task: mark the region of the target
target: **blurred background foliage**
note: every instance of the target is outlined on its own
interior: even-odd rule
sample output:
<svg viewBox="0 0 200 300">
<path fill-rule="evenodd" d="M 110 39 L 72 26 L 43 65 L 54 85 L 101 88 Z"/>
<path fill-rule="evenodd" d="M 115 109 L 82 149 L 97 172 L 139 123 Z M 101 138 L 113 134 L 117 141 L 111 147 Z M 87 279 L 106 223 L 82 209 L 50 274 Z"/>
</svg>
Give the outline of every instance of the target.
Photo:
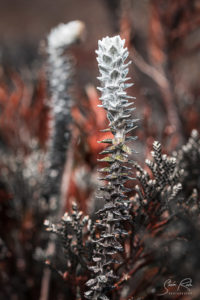
<svg viewBox="0 0 200 300">
<path fill-rule="evenodd" d="M 39 299 L 43 266 L 42 263 L 33 264 L 33 255 L 38 244 L 46 239 L 43 235 L 43 221 L 46 214 L 45 210 L 37 215 L 34 204 L 40 193 L 44 163 L 43 157 L 47 148 L 49 132 L 49 104 L 50 98 L 46 73 L 46 37 L 50 30 L 58 24 L 78 19 L 84 22 L 86 27 L 85 37 L 81 43 L 71 47 L 70 51 L 74 59 L 75 71 L 73 89 L 74 104 L 72 110 L 72 140 L 68 151 L 68 157 L 63 178 L 63 187 L 64 208 L 70 210 L 74 198 L 84 213 L 93 212 L 95 208 L 94 194 L 97 184 L 97 157 L 103 145 L 96 143 L 104 135 L 98 131 L 106 127 L 106 116 L 104 110 L 96 107 L 99 102 L 96 89 L 98 72 L 95 52 L 98 40 L 105 36 L 119 34 L 125 39 L 133 63 L 129 71 L 135 85 L 130 91 L 131 95 L 136 96 L 137 116 L 141 121 L 137 130 L 138 140 L 135 144 L 138 152 L 136 159 L 142 166 L 145 158 L 149 158 L 152 144 L 155 139 L 160 141 L 165 153 L 169 153 L 186 143 L 193 128 L 200 130 L 199 72 L 200 58 L 200 0 L 56 0 L 36 0 L 32 1 L 22 0 L 0 0 L 0 21 L 0 166 L 1 170 L 0 187 L 0 238 L 0 247 L 2 252 L 1 263 L 1 279 L 5 286 L 5 291 L 0 294 L 1 299 L 26 299 Z M 66 289 L 62 282 L 52 281 L 51 299 L 65 299 L 62 291 Z M 60 292 L 53 292 L 55 285 Z M 41 174 L 41 179 L 37 176 L 28 174 Z"/>
</svg>

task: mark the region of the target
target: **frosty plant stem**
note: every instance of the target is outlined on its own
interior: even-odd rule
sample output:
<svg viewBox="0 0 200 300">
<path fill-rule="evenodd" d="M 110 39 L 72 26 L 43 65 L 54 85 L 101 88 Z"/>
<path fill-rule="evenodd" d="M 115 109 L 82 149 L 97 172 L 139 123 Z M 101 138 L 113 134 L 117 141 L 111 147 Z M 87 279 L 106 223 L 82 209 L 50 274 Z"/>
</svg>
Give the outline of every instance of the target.
<svg viewBox="0 0 200 300">
<path fill-rule="evenodd" d="M 47 44 L 48 60 L 48 76 L 52 99 L 51 108 L 52 119 L 48 153 L 48 164 L 46 172 L 45 188 L 44 195 L 49 205 L 51 217 L 58 215 L 62 207 L 60 200 L 61 184 L 66 158 L 66 153 L 70 140 L 71 109 L 72 101 L 70 90 L 72 79 L 72 68 L 69 56 L 65 55 L 65 50 L 69 48 L 74 43 L 80 39 L 84 30 L 84 24 L 80 21 L 73 21 L 66 24 L 59 24 L 56 28 L 52 29 L 47 38 L 48 46 Z M 51 272 L 47 267 L 44 271 L 41 288 L 40 300 L 48 300 L 48 295 Z M 47 253 L 49 256 L 54 254 L 55 250 L 55 241 L 50 239 L 48 244 Z"/>
<path fill-rule="evenodd" d="M 110 299 L 105 295 L 112 287 L 117 277 L 114 273 L 114 265 L 120 263 L 117 258 L 119 258 L 119 253 L 124 251 L 120 242 L 127 233 L 123 228 L 123 222 L 130 219 L 129 212 L 129 200 L 126 194 L 129 190 L 123 185 L 129 180 L 134 179 L 130 177 L 129 156 L 133 152 L 125 143 L 131 139 L 137 139 L 126 135 L 131 131 L 136 128 L 136 119 L 132 119 L 132 111 L 136 108 L 130 107 L 134 104 L 131 100 L 135 97 L 128 96 L 126 90 L 133 83 L 125 83 L 131 78 L 127 77 L 128 71 L 128 67 L 131 62 L 125 63 L 128 56 L 128 50 L 124 46 L 125 40 L 122 40 L 119 35 L 111 38 L 107 37 L 99 41 L 99 47 L 96 52 L 98 56 L 97 59 L 99 67 L 101 87 L 97 89 L 101 90 L 101 97 L 102 107 L 106 110 L 109 123 L 109 128 L 103 131 L 112 132 L 113 138 L 102 140 L 101 143 L 110 144 L 107 148 L 100 153 L 105 156 L 99 160 L 104 163 L 108 163 L 108 167 L 105 167 L 99 170 L 105 176 L 100 180 L 105 180 L 106 184 L 99 189 L 102 190 L 102 197 L 105 202 L 104 207 L 97 212 L 98 218 L 96 225 L 99 232 L 99 237 L 94 241 L 95 245 L 95 249 L 93 255 L 93 260 L 95 265 L 90 268 L 94 273 L 94 278 L 90 279 L 87 284 L 91 289 L 84 294 L 89 299 Z"/>
<path fill-rule="evenodd" d="M 70 89 L 72 82 L 72 66 L 70 56 L 65 54 L 65 50 L 69 48 L 74 43 L 81 38 L 82 34 L 84 31 L 84 24 L 80 21 L 73 21 L 66 24 L 59 24 L 56 28 L 52 29 L 47 39 L 48 41 L 48 45 L 47 49 L 49 57 L 48 64 L 48 72 L 49 82 L 52 98 L 51 107 L 52 105 L 51 113 L 52 115 L 48 162 L 49 164 L 47 172 L 45 196 L 50 203 L 50 207 L 55 211 L 59 208 L 58 201 L 62 176 L 66 159 L 66 153 L 70 140 L 71 109 L 72 103 L 72 98 L 70 94 Z"/>
</svg>

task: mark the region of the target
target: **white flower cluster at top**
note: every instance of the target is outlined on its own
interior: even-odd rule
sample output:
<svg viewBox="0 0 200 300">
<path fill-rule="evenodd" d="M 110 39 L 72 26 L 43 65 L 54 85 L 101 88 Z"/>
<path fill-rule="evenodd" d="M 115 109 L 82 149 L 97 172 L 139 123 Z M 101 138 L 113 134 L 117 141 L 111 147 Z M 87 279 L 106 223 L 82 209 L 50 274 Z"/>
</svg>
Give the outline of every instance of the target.
<svg viewBox="0 0 200 300">
<path fill-rule="evenodd" d="M 76 20 L 78 21 L 72 21 L 66 24 L 59 24 L 56 28 L 52 29 L 48 37 L 48 50 L 63 48 L 69 45 L 70 45 L 80 38 L 80 37 L 84 31 L 84 26 L 83 22 Z"/>
</svg>

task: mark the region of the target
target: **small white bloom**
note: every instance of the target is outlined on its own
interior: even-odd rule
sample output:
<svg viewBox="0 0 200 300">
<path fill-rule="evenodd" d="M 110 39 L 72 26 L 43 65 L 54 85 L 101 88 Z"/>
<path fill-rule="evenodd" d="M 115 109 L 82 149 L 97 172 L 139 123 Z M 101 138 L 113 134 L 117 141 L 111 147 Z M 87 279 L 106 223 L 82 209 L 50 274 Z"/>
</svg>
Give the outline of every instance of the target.
<svg viewBox="0 0 200 300">
<path fill-rule="evenodd" d="M 79 21 L 73 21 L 66 24 L 61 24 L 56 27 L 57 28 L 52 29 L 48 37 L 48 41 L 49 49 L 56 49 L 65 47 L 75 42 L 82 34 L 84 30 L 84 26 L 83 22 Z"/>
</svg>

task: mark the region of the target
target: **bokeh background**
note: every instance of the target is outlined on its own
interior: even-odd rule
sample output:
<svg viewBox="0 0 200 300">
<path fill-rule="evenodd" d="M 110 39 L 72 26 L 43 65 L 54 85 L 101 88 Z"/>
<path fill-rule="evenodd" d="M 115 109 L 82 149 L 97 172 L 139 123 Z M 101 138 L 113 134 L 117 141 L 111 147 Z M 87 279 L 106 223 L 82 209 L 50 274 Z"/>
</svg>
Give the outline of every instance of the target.
<svg viewBox="0 0 200 300">
<path fill-rule="evenodd" d="M 130 95 L 137 97 L 135 116 L 140 119 L 137 131 L 138 139 L 134 146 L 138 153 L 135 159 L 144 166 L 144 158 L 149 158 L 153 140 L 159 140 L 162 144 L 164 153 L 170 153 L 187 142 L 193 128 L 200 130 L 200 86 L 199 82 L 200 74 L 200 0 L 48 0 L 0 0 L 0 155 L 0 202 L 1 206 L 0 215 L 1 279 L 6 289 L 0 293 L 0 299 L 22 300 L 27 299 L 39 299 L 43 266 L 42 262 L 32 265 L 36 262 L 35 254 L 44 239 L 38 232 L 43 232 L 44 214 L 35 221 L 35 212 L 29 202 L 36 200 L 41 191 L 40 179 L 36 174 L 44 172 L 43 156 L 48 151 L 50 96 L 46 69 L 47 63 L 46 38 L 51 29 L 61 23 L 66 23 L 73 20 L 82 20 L 85 24 L 85 33 L 81 43 L 72 46 L 69 50 L 74 60 L 74 80 L 72 92 L 74 104 L 72 110 L 72 142 L 69 150 L 64 181 L 64 209 L 69 209 L 74 198 L 85 213 L 95 211 L 94 195 L 97 185 L 97 159 L 102 146 L 96 142 L 103 137 L 99 130 L 105 128 L 107 123 L 105 112 L 97 107 L 99 94 L 96 89 L 98 72 L 95 50 L 98 46 L 98 40 L 104 37 L 118 34 L 125 39 L 133 62 L 130 68 L 130 76 L 135 84 L 129 91 Z M 63 295 L 65 288 L 63 284 L 52 280 L 51 299 L 65 299 Z M 45 296 L 39 300 L 46 300 Z"/>
</svg>

